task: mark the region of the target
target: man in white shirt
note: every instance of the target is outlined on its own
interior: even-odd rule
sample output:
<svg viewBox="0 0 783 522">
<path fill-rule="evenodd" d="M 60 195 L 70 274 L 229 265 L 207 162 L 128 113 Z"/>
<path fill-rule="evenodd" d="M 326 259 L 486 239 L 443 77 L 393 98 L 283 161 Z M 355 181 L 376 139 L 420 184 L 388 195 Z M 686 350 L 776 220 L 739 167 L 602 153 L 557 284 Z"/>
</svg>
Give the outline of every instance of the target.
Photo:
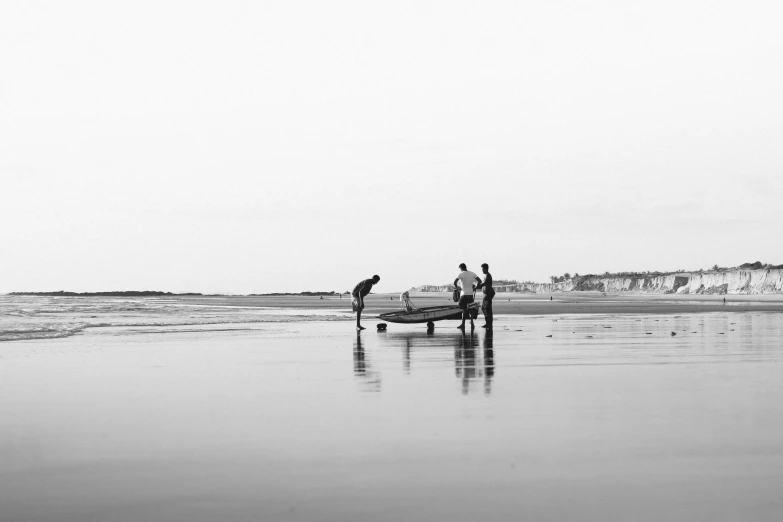
<svg viewBox="0 0 783 522">
<path fill-rule="evenodd" d="M 465 263 L 459 265 L 461 272 L 454 281 L 454 285 L 458 287 L 458 281 L 461 285 L 461 291 L 460 295 L 459 306 L 462 310 L 462 325 L 457 327 L 464 330 L 466 319 L 470 316 L 469 311 L 469 304 L 474 303 L 473 291 L 474 293 L 474 283 L 481 284 L 481 279 L 475 273 L 468 271 Z M 471 330 L 474 328 L 473 318 L 470 317 Z"/>
</svg>

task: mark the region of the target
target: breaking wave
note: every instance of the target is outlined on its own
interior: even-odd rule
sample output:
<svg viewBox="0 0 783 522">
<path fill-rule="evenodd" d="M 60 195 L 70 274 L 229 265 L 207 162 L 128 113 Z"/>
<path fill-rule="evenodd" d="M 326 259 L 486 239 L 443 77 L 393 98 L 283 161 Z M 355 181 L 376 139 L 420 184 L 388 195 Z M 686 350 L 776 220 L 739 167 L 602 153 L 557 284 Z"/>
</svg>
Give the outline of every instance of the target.
<svg viewBox="0 0 783 522">
<path fill-rule="evenodd" d="M 48 339 L 68 337 L 82 331 L 89 326 L 85 323 L 74 323 L 72 324 L 63 324 L 43 325 L 35 327 L 20 327 L 16 328 L 12 327 L 0 330 L 0 342 L 5 341 Z"/>
<path fill-rule="evenodd" d="M 157 332 L 166 331 L 176 331 L 182 327 L 196 327 L 206 331 L 217 331 L 231 325 L 267 323 L 283 323 L 325 321 L 347 321 L 352 319 L 350 312 L 339 310 L 287 309 L 237 306 L 233 305 L 196 304 L 187 301 L 177 302 L 146 298 L 133 300 L 105 298 L 56 298 L 0 296 L 0 341 L 13 341 L 61 338 L 75 335 L 89 328 L 131 328 L 135 330 L 148 328 Z"/>
</svg>

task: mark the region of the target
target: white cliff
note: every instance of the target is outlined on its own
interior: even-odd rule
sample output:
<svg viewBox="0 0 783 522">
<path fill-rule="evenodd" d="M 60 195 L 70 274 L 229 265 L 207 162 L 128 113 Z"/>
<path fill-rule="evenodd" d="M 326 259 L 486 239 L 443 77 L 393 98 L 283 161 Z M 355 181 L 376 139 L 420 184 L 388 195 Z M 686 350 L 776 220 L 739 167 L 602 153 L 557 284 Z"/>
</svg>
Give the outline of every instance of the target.
<svg viewBox="0 0 783 522">
<path fill-rule="evenodd" d="M 760 294 L 783 293 L 783 268 L 753 270 L 743 269 L 734 269 L 713 271 L 687 272 L 635 277 L 582 276 L 558 283 L 524 283 L 494 287 L 497 292 L 511 292 L 544 293 L 582 291 L 699 294 Z M 425 285 L 411 290 L 421 292 L 445 292 L 453 290 L 453 285 Z"/>
</svg>

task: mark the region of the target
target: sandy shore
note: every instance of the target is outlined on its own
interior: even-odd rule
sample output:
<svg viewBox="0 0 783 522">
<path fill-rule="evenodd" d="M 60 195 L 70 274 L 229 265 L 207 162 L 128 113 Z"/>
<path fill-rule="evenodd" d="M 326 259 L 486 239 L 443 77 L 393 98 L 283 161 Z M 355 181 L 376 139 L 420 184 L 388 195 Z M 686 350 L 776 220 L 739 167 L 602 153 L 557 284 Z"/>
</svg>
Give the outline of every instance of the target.
<svg viewBox="0 0 783 522">
<path fill-rule="evenodd" d="M 494 314 L 518 315 L 583 314 L 587 313 L 628 314 L 670 314 L 712 312 L 771 311 L 783 312 L 783 295 L 730 295 L 726 296 L 637 294 L 630 293 L 604 294 L 597 292 L 575 292 L 551 294 L 497 294 L 493 302 Z M 267 297 L 224 297 L 182 298 L 195 303 L 221 303 L 226 305 L 299 309 L 338 309 L 350 312 L 350 298 L 326 297 L 271 296 Z M 367 296 L 364 316 L 369 316 L 400 309 L 399 293 L 381 293 Z M 410 296 L 417 306 L 422 307 L 453 304 L 450 293 L 414 293 Z"/>
</svg>

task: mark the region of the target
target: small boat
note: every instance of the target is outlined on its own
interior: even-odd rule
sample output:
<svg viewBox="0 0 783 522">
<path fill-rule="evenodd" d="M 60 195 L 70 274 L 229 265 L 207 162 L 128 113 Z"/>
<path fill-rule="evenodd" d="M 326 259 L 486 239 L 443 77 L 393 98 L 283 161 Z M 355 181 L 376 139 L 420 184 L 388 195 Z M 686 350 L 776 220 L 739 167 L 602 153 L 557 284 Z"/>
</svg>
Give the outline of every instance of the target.
<svg viewBox="0 0 783 522">
<path fill-rule="evenodd" d="M 440 306 L 420 308 L 409 311 L 402 311 L 379 314 L 378 318 L 388 322 L 408 324 L 427 323 L 443 320 L 461 320 L 462 316 L 462 310 L 455 304 L 450 306 Z M 468 309 L 475 312 L 471 315 L 475 316 L 478 310 L 478 303 L 471 303 Z"/>
</svg>

